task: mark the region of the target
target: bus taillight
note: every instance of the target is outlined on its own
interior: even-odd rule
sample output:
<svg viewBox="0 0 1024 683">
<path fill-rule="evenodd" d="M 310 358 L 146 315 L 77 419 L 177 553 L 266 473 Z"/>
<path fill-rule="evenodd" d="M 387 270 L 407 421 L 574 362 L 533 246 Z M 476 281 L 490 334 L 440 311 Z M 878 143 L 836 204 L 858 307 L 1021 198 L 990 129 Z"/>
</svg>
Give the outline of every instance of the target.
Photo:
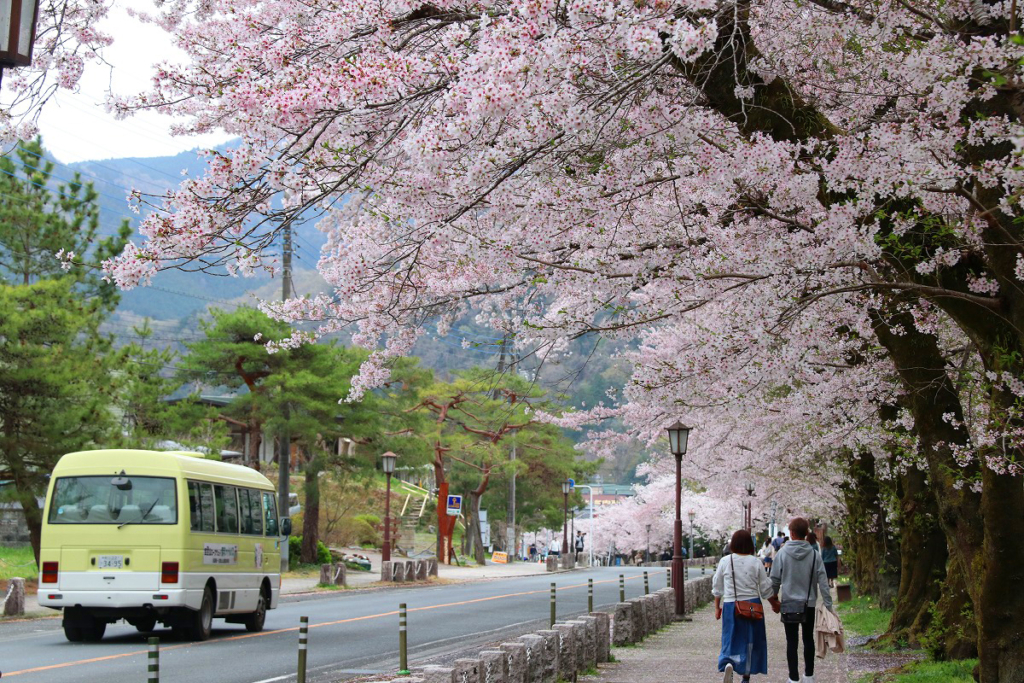
<svg viewBox="0 0 1024 683">
<path fill-rule="evenodd" d="M 163 562 L 162 566 L 161 583 L 177 584 L 179 580 L 179 562 Z"/>
<path fill-rule="evenodd" d="M 43 562 L 41 582 L 44 583 L 58 583 L 58 562 Z"/>
</svg>

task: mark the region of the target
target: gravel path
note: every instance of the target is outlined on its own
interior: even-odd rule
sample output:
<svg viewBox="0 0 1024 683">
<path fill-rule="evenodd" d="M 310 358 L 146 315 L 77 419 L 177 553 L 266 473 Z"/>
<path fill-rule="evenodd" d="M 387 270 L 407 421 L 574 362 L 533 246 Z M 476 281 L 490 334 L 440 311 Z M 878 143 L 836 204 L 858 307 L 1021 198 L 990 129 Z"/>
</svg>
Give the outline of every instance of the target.
<svg viewBox="0 0 1024 683">
<path fill-rule="evenodd" d="M 588 683 L 711 683 L 722 680 L 722 674 L 717 673 L 717 658 L 720 650 L 721 624 L 715 620 L 713 605 L 708 605 L 693 614 L 693 621 L 674 624 L 647 639 L 638 647 L 616 648 L 612 650 L 617 662 L 601 666 L 598 675 L 580 678 Z M 753 683 L 784 683 L 788 680 L 785 650 L 785 633 L 777 615 L 769 614 L 766 618 L 769 653 L 768 676 L 753 676 Z M 824 659 L 816 659 L 815 683 L 848 683 L 846 656 L 829 653 Z M 741 678 L 738 674 L 734 680 L 739 683 Z"/>
</svg>

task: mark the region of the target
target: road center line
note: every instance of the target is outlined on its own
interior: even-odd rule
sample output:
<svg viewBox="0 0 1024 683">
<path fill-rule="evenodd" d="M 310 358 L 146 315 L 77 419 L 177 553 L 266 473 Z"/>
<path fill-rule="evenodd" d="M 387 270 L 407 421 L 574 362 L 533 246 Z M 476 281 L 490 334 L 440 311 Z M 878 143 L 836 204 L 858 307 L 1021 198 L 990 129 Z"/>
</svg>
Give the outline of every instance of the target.
<svg viewBox="0 0 1024 683">
<path fill-rule="evenodd" d="M 147 655 L 149 650 L 137 650 L 135 651 L 79 660 L 3 673 L 5 678 L 21 675 L 124 658 L 139 655 Z M 299 626 L 280 629 L 236 635 L 199 642 L 193 642 L 161 647 L 162 652 L 188 647 L 202 646 L 298 631 Z M 549 588 L 526 591 L 420 607 L 410 608 L 408 612 L 426 611 L 536 594 L 548 594 Z M 381 613 L 326 622 L 310 624 L 309 629 L 324 627 L 397 615 L 399 611 L 395 610 Z M 587 583 L 559 587 L 559 591 L 586 587 Z M 618 578 L 594 581 L 594 585 L 617 582 Z M 642 578 L 641 574 L 625 577 L 626 581 Z M 286 676 L 267 680 L 261 683 L 283 680 Z"/>
</svg>

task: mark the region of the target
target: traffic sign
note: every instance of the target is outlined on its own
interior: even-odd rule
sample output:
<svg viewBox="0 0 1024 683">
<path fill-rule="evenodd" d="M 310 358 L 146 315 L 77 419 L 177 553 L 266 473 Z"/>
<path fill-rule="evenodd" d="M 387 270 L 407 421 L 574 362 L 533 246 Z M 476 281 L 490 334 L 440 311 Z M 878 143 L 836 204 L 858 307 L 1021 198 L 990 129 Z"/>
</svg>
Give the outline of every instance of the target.
<svg viewBox="0 0 1024 683">
<path fill-rule="evenodd" d="M 568 478 L 569 486 L 570 490 L 573 490 L 575 487 L 575 482 L 573 478 Z"/>
<path fill-rule="evenodd" d="M 450 516 L 458 516 L 461 510 L 462 496 L 460 495 L 449 495 L 447 498 L 447 514 Z"/>
</svg>

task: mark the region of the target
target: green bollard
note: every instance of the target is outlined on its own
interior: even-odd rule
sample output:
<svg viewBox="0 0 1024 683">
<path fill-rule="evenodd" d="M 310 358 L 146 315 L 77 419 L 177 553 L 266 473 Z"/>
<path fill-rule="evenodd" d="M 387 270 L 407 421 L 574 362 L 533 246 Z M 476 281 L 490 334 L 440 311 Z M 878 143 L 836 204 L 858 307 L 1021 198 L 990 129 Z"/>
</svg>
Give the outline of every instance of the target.
<svg viewBox="0 0 1024 683">
<path fill-rule="evenodd" d="M 624 575 L 620 574 L 619 578 L 619 582 L 620 602 L 625 602 L 625 590 Z"/>
<path fill-rule="evenodd" d="M 592 613 L 594 610 L 594 605 L 593 582 L 593 578 L 588 578 L 588 613 Z"/>
<path fill-rule="evenodd" d="M 549 624 L 552 626 L 556 623 L 556 585 L 553 581 L 550 585 L 550 619 Z"/>
<path fill-rule="evenodd" d="M 400 666 L 399 675 L 407 675 L 411 672 L 408 669 L 407 646 L 407 607 L 405 603 L 399 604 L 399 638 L 400 660 Z"/>
<path fill-rule="evenodd" d="M 307 641 L 308 633 L 308 617 L 301 615 L 300 620 L 298 654 L 297 683 L 306 683 Z"/>
<path fill-rule="evenodd" d="M 644 587 L 644 594 L 646 595 L 650 593 L 649 584 L 649 580 L 648 571 L 643 571 Z"/>
<path fill-rule="evenodd" d="M 148 640 L 149 647 L 148 656 L 148 679 L 149 683 L 158 683 L 159 679 L 159 645 L 160 641 L 158 637 L 150 637 Z"/>
<path fill-rule="evenodd" d="M 666 577 L 666 588 L 672 588 L 672 571 L 671 567 L 668 567 Z"/>
</svg>

